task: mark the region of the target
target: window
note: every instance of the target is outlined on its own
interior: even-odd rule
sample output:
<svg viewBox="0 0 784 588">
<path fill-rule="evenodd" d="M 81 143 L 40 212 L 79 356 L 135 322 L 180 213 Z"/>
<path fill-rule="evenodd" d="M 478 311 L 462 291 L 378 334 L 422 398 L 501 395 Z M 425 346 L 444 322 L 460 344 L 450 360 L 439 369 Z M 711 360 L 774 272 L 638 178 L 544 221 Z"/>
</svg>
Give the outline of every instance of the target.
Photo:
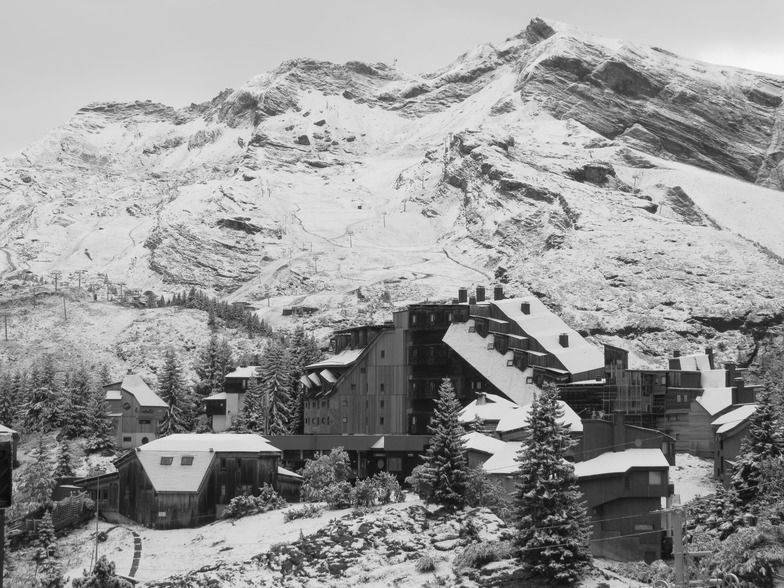
<svg viewBox="0 0 784 588">
<path fill-rule="evenodd" d="M 323 408 L 327 407 L 327 402 L 326 400 L 322 400 L 321 405 L 322 409 Z"/>
<path fill-rule="evenodd" d="M 380 401 L 380 408 L 384 408 L 385 406 L 385 401 L 386 400 L 382 399 Z"/>
<path fill-rule="evenodd" d="M 220 465 L 221 472 L 222 471 L 226 471 L 226 458 L 221 458 Z M 225 492 L 224 493 L 225 495 Z"/>
<path fill-rule="evenodd" d="M 343 399 L 342 404 L 343 407 L 347 407 L 348 406 L 348 402 L 347 399 Z"/>
<path fill-rule="evenodd" d="M 347 423 L 347 417 L 342 417 L 342 421 L 344 424 Z"/>
<path fill-rule="evenodd" d="M 380 356 L 381 358 L 385 358 L 385 350 L 380 350 Z"/>
<path fill-rule="evenodd" d="M 382 417 L 384 416 L 380 417 L 380 425 L 384 425 L 384 417 Z"/>
<path fill-rule="evenodd" d="M 167 466 L 172 464 L 173 462 L 173 457 L 161 457 L 160 460 L 160 465 L 165 465 Z"/>
<path fill-rule="evenodd" d="M 151 420 L 147 419 L 139 419 L 138 422 L 138 424 L 143 425 L 149 425 L 151 424 Z"/>
<path fill-rule="evenodd" d="M 305 424 L 309 424 L 309 419 L 307 416 L 305 419 Z"/>
<path fill-rule="evenodd" d="M 388 471 L 402 471 L 402 458 L 398 457 L 389 457 L 387 461 L 388 465 Z"/>
<path fill-rule="evenodd" d="M 360 374 L 364 374 L 366 373 L 366 369 L 365 367 L 361 367 L 360 370 Z"/>
<path fill-rule="evenodd" d="M 628 490 L 630 487 L 630 477 L 627 473 L 627 475 L 624 475 L 624 489 Z"/>
<path fill-rule="evenodd" d="M 356 391 L 356 384 L 351 384 L 350 389 L 352 391 Z"/>
<path fill-rule="evenodd" d="M 533 384 L 533 377 L 529 377 L 531 376 L 527 377 L 526 378 L 526 384 Z"/>
<path fill-rule="evenodd" d="M 380 385 L 380 391 L 383 392 L 385 391 L 385 385 L 386 384 L 382 383 Z"/>
<path fill-rule="evenodd" d="M 662 485 L 662 471 L 648 471 L 648 481 L 650 486 L 657 485 Z"/>
<path fill-rule="evenodd" d="M 661 450 L 664 455 L 669 455 L 669 443 L 665 441 L 665 442 L 662 443 Z"/>
<path fill-rule="evenodd" d="M 323 417 L 321 419 L 321 424 L 326 424 L 326 419 L 327 418 Z"/>
<path fill-rule="evenodd" d="M 132 441 L 132 437 L 130 436 L 124 436 L 123 439 L 123 443 L 131 443 Z"/>
<path fill-rule="evenodd" d="M 635 524 L 634 527 L 634 531 L 654 531 L 654 525 L 652 524 Z"/>
<path fill-rule="evenodd" d="M 305 401 L 304 404 L 304 408 L 307 409 L 309 408 L 309 401 Z"/>
<path fill-rule="evenodd" d="M 189 466 L 193 464 L 193 456 L 182 456 L 181 459 L 181 465 L 184 466 Z"/>
</svg>

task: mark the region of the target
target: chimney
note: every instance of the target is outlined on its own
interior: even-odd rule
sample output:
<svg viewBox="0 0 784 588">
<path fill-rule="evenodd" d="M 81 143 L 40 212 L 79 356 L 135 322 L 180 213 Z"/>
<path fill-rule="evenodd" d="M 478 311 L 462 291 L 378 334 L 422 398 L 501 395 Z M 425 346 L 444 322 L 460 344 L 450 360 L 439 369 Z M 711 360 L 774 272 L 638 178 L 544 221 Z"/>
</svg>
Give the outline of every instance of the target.
<svg viewBox="0 0 784 588">
<path fill-rule="evenodd" d="M 730 387 L 734 386 L 736 370 L 736 362 L 724 362 L 725 372 L 725 386 Z"/>
<path fill-rule="evenodd" d="M 128 368 L 127 371 L 127 375 L 131 375 L 133 374 L 133 370 L 130 368 Z"/>
<path fill-rule="evenodd" d="M 680 355 L 680 350 L 676 350 L 678 349 L 674 350 L 673 351 L 673 358 L 679 358 L 681 354 Z"/>
<path fill-rule="evenodd" d="M 559 343 L 562 347 L 566 348 L 569 347 L 569 337 L 568 333 L 563 333 L 559 335 Z"/>
<path fill-rule="evenodd" d="M 626 447 L 625 438 L 625 414 L 620 411 L 615 411 L 613 414 L 613 452 L 620 452 L 624 451 Z"/>
<path fill-rule="evenodd" d="M 458 291 L 458 303 L 463 304 L 465 304 L 468 300 L 468 289 L 464 287 L 460 287 Z"/>
<path fill-rule="evenodd" d="M 528 302 L 522 302 L 521 305 L 521 312 L 526 315 L 530 315 L 531 314 L 530 303 Z"/>
<path fill-rule="evenodd" d="M 486 404 L 487 399 L 486 398 L 486 394 L 484 393 L 479 393 L 477 397 L 477 401 L 476 402 L 477 406 L 481 406 Z"/>
<path fill-rule="evenodd" d="M 477 286 L 476 289 L 476 298 L 477 302 L 481 302 L 485 301 L 485 287 L 483 286 Z"/>
<path fill-rule="evenodd" d="M 732 404 L 739 404 L 744 403 L 744 387 L 745 383 L 742 377 L 736 377 L 733 383 L 732 392 Z"/>
<path fill-rule="evenodd" d="M 708 357 L 710 370 L 714 370 L 715 369 L 714 364 L 714 355 L 713 348 L 709 347 L 708 347 L 706 348 L 705 349 L 705 353 Z"/>
<path fill-rule="evenodd" d="M 503 286 L 499 285 L 497 285 L 494 289 L 494 300 L 503 300 L 504 298 L 504 291 Z"/>
<path fill-rule="evenodd" d="M 476 296 L 470 296 L 468 301 L 469 305 L 475 305 L 477 302 Z"/>
</svg>

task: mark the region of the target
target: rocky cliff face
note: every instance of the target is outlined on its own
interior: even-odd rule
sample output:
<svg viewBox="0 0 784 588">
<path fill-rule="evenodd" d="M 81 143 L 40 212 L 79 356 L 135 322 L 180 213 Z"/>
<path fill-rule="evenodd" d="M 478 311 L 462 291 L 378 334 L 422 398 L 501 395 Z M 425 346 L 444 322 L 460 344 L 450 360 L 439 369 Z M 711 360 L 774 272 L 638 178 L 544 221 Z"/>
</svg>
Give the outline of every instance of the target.
<svg viewBox="0 0 784 588">
<path fill-rule="evenodd" d="M 437 72 L 412 76 L 383 64 L 348 63 L 341 65 L 306 59 L 293 60 L 205 103 L 178 110 L 149 102 L 92 104 L 79 111 L 69 123 L 0 165 L 0 271 L 6 277 L 85 269 L 85 283 L 118 280 L 161 293 L 194 284 L 237 300 L 260 301 L 269 293 L 275 303 L 259 309 L 272 315 L 283 306 L 302 304 L 322 309 L 309 320 L 315 325 L 388 318 L 389 303 L 452 297 L 458 286 L 505 280 L 508 292 L 534 291 L 577 328 L 604 341 L 627 344 L 649 360 L 674 347 L 716 346 L 724 360 L 748 357 L 782 326 L 784 236 L 776 223 L 784 211 L 784 115 L 782 78 L 687 60 L 662 50 L 597 38 L 565 25 L 535 19 L 518 35 L 502 43 L 478 46 Z"/>
</svg>

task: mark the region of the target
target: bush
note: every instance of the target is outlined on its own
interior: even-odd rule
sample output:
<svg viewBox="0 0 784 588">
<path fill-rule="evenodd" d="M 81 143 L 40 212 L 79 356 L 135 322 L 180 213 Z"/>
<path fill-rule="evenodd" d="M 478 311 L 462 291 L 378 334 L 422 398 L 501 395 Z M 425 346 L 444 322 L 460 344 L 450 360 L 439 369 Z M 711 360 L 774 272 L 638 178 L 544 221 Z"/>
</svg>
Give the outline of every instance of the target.
<svg viewBox="0 0 784 588">
<path fill-rule="evenodd" d="M 494 483 L 480 465 L 468 471 L 465 500 L 467 505 L 473 507 L 486 507 L 501 519 L 507 522 L 511 520 L 513 512 L 511 499 L 500 483 Z"/>
<path fill-rule="evenodd" d="M 455 569 L 470 568 L 478 569 L 491 562 L 512 557 L 513 553 L 513 549 L 511 543 L 503 541 L 493 541 L 491 542 L 483 542 L 471 544 L 465 548 L 455 557 L 453 565 Z"/>
<path fill-rule="evenodd" d="M 353 491 L 350 483 L 346 481 L 342 481 L 332 485 L 326 489 L 322 489 L 320 493 L 322 497 L 321 499 L 325 501 L 330 508 L 346 508 L 352 505 L 352 495 Z"/>
<path fill-rule="evenodd" d="M 285 522 L 290 522 L 297 519 L 306 518 L 314 518 L 319 516 L 324 510 L 324 508 L 320 506 L 311 504 L 307 504 L 299 509 L 291 509 L 283 513 Z"/>
<path fill-rule="evenodd" d="M 247 494 L 233 498 L 223 512 L 222 518 L 240 518 L 251 515 L 284 508 L 288 505 L 285 500 L 277 494 L 271 486 L 264 484 L 260 492 L 260 496 L 255 496 Z"/>
<path fill-rule="evenodd" d="M 436 567 L 433 557 L 428 555 L 424 555 L 419 558 L 416 563 L 415 566 L 416 571 L 423 573 L 431 572 L 435 571 Z"/>
<path fill-rule="evenodd" d="M 341 446 L 332 450 L 329 455 L 322 455 L 316 460 L 307 460 L 303 472 L 302 496 L 304 501 L 327 501 L 326 494 L 334 494 L 333 486 L 347 481 L 351 474 L 350 461 L 347 453 Z"/>
<path fill-rule="evenodd" d="M 402 502 L 403 498 L 403 494 L 396 477 L 392 474 L 388 472 L 378 472 L 373 478 L 373 482 L 376 492 L 376 498 L 380 504 L 387 504 L 391 502 Z"/>
<path fill-rule="evenodd" d="M 412 474 L 405 479 L 405 483 L 409 485 L 413 491 L 415 493 L 422 498 L 427 498 L 430 493 L 430 487 L 425 478 L 424 475 L 425 470 L 424 465 L 418 465 L 412 470 Z"/>
<path fill-rule="evenodd" d="M 75 578 L 72 583 L 74 588 L 132 588 L 131 583 L 123 579 L 116 576 L 115 569 L 115 563 L 107 560 L 106 556 L 101 556 L 94 566 L 92 573 L 89 573 L 85 570 L 82 578 Z"/>
<path fill-rule="evenodd" d="M 375 505 L 377 496 L 377 488 L 373 479 L 366 479 L 357 481 L 356 486 L 353 491 L 352 502 L 355 507 L 370 507 Z"/>
</svg>

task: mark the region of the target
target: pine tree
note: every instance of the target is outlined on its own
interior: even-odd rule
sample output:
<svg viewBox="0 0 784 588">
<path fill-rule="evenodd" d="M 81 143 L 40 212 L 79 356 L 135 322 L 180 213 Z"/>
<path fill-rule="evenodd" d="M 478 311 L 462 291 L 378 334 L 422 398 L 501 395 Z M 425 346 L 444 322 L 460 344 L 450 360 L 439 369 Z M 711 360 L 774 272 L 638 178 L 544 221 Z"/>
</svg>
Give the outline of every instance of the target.
<svg viewBox="0 0 784 588">
<path fill-rule="evenodd" d="M 459 422 L 458 416 L 461 409 L 450 380 L 445 378 L 439 388 L 432 424 L 427 427 L 432 436 L 422 469 L 422 478 L 432 491 L 429 500 L 449 507 L 458 508 L 464 506 L 466 489 L 468 467 L 464 442 L 461 437 L 466 433 Z"/>
<path fill-rule="evenodd" d="M 266 405 L 266 417 L 267 423 L 264 429 L 264 434 L 273 435 L 285 435 L 288 431 L 288 425 L 290 418 L 290 359 L 287 350 L 279 343 L 274 342 L 269 345 L 259 368 L 264 401 Z"/>
<path fill-rule="evenodd" d="M 291 364 L 290 404 L 289 409 L 290 415 L 289 430 L 290 434 L 301 434 L 304 429 L 304 394 L 299 381 L 304 372 L 306 366 L 319 361 L 322 355 L 315 338 L 306 334 L 304 328 L 300 325 L 295 330 L 288 348 L 290 352 Z"/>
<path fill-rule="evenodd" d="M 10 373 L 3 371 L 0 375 L 0 424 L 10 427 L 14 427 L 13 423 L 16 421 L 18 409 L 17 400 L 14 395 L 14 386 L 13 379 Z"/>
<path fill-rule="evenodd" d="M 784 439 L 782 438 L 781 425 L 773 400 L 772 387 L 767 387 L 756 398 L 757 409 L 749 419 L 749 433 L 742 441 L 731 483 L 741 506 L 752 505 L 766 494 L 761 492 L 761 488 L 773 471 L 782 469 L 784 456 Z"/>
<path fill-rule="evenodd" d="M 515 499 L 517 525 L 516 544 L 521 550 L 523 564 L 532 572 L 558 582 L 573 582 L 579 577 L 581 569 L 591 560 L 588 544 L 590 524 L 578 485 L 573 465 L 564 459 L 566 451 L 575 443 L 569 436 L 567 427 L 559 422 L 563 415 L 558 403 L 558 389 L 548 383 L 532 404 L 529 419 L 531 437 L 516 456 L 519 463 Z"/>
<path fill-rule="evenodd" d="M 85 570 L 82 578 L 75 578 L 72 584 L 74 588 L 132 588 L 131 583 L 117 576 L 115 564 L 113 561 L 108 561 L 105 555 L 99 558 L 90 574 Z"/>
<path fill-rule="evenodd" d="M 242 408 L 240 414 L 234 420 L 231 428 L 240 433 L 255 433 L 266 434 L 267 420 L 268 414 L 266 408 L 266 403 L 261 383 L 258 377 L 250 378 L 248 388 L 244 395 Z"/>
<path fill-rule="evenodd" d="M 87 439 L 86 448 L 89 451 L 102 451 L 114 449 L 115 443 L 115 435 L 114 426 L 107 414 L 107 407 L 105 397 L 105 393 L 100 385 L 93 384 L 93 388 L 90 393 L 86 409 L 86 416 L 85 420 L 87 428 L 85 435 Z"/>
<path fill-rule="evenodd" d="M 22 502 L 31 502 L 44 505 L 50 501 L 56 482 L 52 473 L 54 469 L 49 451 L 45 444 L 44 436 L 39 434 L 37 446 L 30 454 L 30 462 L 20 471 L 19 480 L 19 493 L 23 498 Z"/>
<path fill-rule="evenodd" d="M 71 477 L 75 475 L 73 462 L 72 445 L 67 441 L 63 441 L 58 446 L 56 458 L 56 466 L 54 474 L 55 478 L 62 477 Z"/>
<path fill-rule="evenodd" d="M 159 425 L 159 435 L 164 436 L 176 433 L 182 433 L 190 431 L 193 425 L 193 412 L 194 406 L 177 357 L 175 351 L 169 347 L 164 358 L 164 363 L 158 379 L 157 394 L 169 407 L 163 419 Z"/>
<path fill-rule="evenodd" d="M 55 540 L 55 531 L 51 511 L 47 509 L 44 514 L 40 525 L 37 531 L 37 545 L 45 549 L 49 547 Z"/>
</svg>

